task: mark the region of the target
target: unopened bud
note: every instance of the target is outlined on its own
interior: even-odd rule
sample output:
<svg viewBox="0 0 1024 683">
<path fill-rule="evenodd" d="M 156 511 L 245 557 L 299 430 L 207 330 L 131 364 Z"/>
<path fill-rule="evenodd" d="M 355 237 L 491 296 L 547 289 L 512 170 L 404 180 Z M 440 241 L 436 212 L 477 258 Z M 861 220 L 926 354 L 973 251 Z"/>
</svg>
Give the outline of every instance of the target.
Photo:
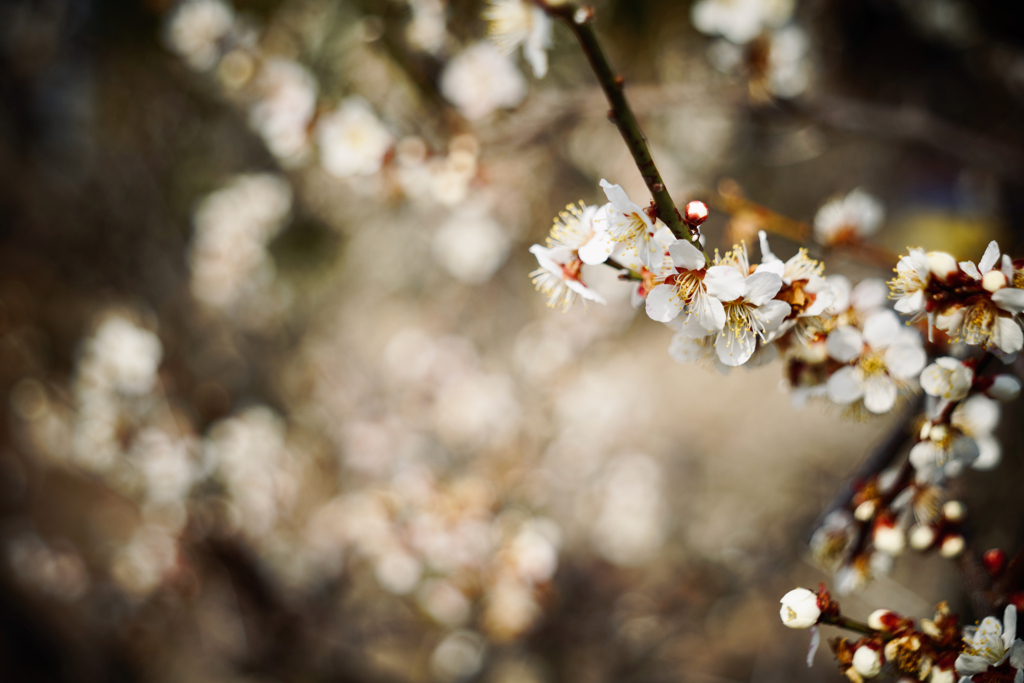
<svg viewBox="0 0 1024 683">
<path fill-rule="evenodd" d="M 919 551 L 926 550 L 932 546 L 936 538 L 936 534 L 933 528 L 927 525 L 917 525 L 911 529 L 909 536 L 909 543 L 912 548 Z"/>
<path fill-rule="evenodd" d="M 992 577 L 996 577 L 1001 574 L 1006 564 L 1006 554 L 1002 549 L 994 548 L 985 552 L 982 557 L 982 561 L 986 569 Z"/>
<path fill-rule="evenodd" d="M 784 624 L 788 627 L 796 629 L 806 629 L 816 624 L 821 612 L 819 607 L 817 594 L 805 588 L 798 588 L 788 592 L 780 601 L 782 605 L 780 612 L 780 616 Z"/>
<path fill-rule="evenodd" d="M 896 556 L 903 553 L 906 546 L 906 538 L 903 530 L 898 527 L 887 524 L 880 524 L 876 526 L 874 534 L 874 545 L 876 549 L 891 556 Z"/>
<path fill-rule="evenodd" d="M 1016 399 L 1021 393 L 1021 381 L 1012 375 L 1002 374 L 995 377 L 992 384 L 986 392 L 991 397 L 1002 402 L 1008 402 Z"/>
<path fill-rule="evenodd" d="M 684 219 L 687 224 L 695 227 L 701 225 L 707 218 L 709 214 L 708 206 L 700 201 L 692 201 L 686 204 L 684 212 Z"/>
<path fill-rule="evenodd" d="M 965 545 L 965 540 L 961 535 L 957 534 L 946 537 L 943 541 L 940 550 L 940 555 L 949 559 L 954 558 L 963 552 Z"/>
<path fill-rule="evenodd" d="M 922 425 L 919 435 L 919 440 L 923 441 L 928 440 L 930 435 L 930 431 L 933 425 L 930 421 L 925 421 Z"/>
<path fill-rule="evenodd" d="M 861 645 L 855 652 L 852 659 L 852 666 L 860 675 L 866 678 L 870 678 L 876 676 L 880 673 L 882 665 L 882 659 L 881 652 L 867 645 Z"/>
<path fill-rule="evenodd" d="M 927 254 L 927 260 L 931 273 L 940 280 L 945 281 L 950 276 L 957 272 L 958 268 L 958 264 L 953 256 L 944 252 L 931 252 Z"/>
<path fill-rule="evenodd" d="M 947 501 L 943 506 L 943 515 L 949 522 L 957 522 L 962 521 L 965 516 L 966 511 L 964 505 L 959 501 Z"/>
<path fill-rule="evenodd" d="M 876 508 L 876 502 L 873 500 L 869 500 L 860 504 L 854 511 L 854 517 L 859 521 L 865 522 L 870 520 L 874 515 Z"/>
<path fill-rule="evenodd" d="M 893 612 L 886 609 L 877 609 L 869 615 L 867 622 L 870 627 L 877 630 L 888 630 L 886 626 L 886 621 L 891 621 L 891 617 L 899 617 Z"/>
<path fill-rule="evenodd" d="M 1000 270 L 992 270 L 984 274 L 982 281 L 982 285 L 984 289 L 990 292 L 994 292 L 1007 286 L 1007 278 Z"/>
</svg>

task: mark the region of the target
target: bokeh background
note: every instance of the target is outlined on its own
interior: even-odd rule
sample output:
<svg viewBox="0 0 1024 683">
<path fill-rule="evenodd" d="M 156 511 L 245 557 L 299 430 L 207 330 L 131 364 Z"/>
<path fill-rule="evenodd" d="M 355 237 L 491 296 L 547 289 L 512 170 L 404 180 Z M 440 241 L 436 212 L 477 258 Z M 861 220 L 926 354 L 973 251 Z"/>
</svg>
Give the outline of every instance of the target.
<svg viewBox="0 0 1024 683">
<path fill-rule="evenodd" d="M 807 560 L 806 541 L 815 520 L 892 420 L 851 421 L 826 406 L 791 407 L 777 364 L 727 375 L 674 363 L 666 353 L 671 332 L 629 306 L 629 287 L 606 268 L 585 273 L 609 305 L 552 312 L 531 285 L 529 244 L 542 241 L 555 214 L 570 201 L 601 202 L 598 179 L 620 183 L 642 204 L 643 188 L 581 53 L 565 30 L 556 27 L 547 78 L 535 80 L 528 65 L 488 46 L 477 0 L 110 0 L 8 0 L 0 11 L 0 681 L 61 681 L 489 683 L 836 680 L 826 647 L 805 667 L 806 634 L 781 627 L 778 596 L 829 578 Z M 730 220 L 720 188 L 743 196 L 801 225 L 831 196 L 861 187 L 886 203 L 886 221 L 871 254 L 811 250 L 850 279 L 890 274 L 876 254 L 918 243 L 976 260 L 992 237 L 1018 256 L 1024 200 L 1024 34 L 1012 2 L 940 0 L 803 0 L 755 41 L 739 45 L 696 31 L 686 1 L 597 2 L 597 30 L 621 73 L 673 196 L 711 203 L 708 245 L 727 247 L 759 226 L 750 212 Z M 1021 542 L 1019 406 L 1004 407 L 1002 469 L 961 478 L 978 549 Z M 952 565 L 932 555 L 902 557 L 894 573 L 842 604 L 856 618 L 881 605 L 923 617 L 943 598 L 972 620 Z M 799 227 L 772 242 L 780 256 L 796 252 Z"/>
</svg>

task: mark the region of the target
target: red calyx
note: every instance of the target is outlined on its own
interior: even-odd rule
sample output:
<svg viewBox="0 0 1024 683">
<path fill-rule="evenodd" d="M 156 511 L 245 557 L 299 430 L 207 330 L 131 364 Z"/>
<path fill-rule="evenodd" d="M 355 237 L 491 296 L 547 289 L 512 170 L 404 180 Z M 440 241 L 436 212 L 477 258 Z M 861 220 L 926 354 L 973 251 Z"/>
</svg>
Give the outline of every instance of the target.
<svg viewBox="0 0 1024 683">
<path fill-rule="evenodd" d="M 994 548 L 985 552 L 982 557 L 982 561 L 986 569 L 993 578 L 998 577 L 1004 569 L 1006 564 L 1006 554 L 1002 549 Z"/>
</svg>

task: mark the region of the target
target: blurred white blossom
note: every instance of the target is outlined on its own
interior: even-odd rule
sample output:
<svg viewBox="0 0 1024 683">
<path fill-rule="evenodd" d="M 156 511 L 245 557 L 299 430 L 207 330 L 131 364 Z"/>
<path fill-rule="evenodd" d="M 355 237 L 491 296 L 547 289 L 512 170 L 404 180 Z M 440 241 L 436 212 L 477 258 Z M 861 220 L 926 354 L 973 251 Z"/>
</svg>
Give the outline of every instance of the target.
<svg viewBox="0 0 1024 683">
<path fill-rule="evenodd" d="M 522 102 L 527 93 L 526 81 L 508 56 L 501 53 L 498 48 L 488 42 L 478 42 L 462 51 L 449 62 L 442 74 L 440 82 L 441 92 L 448 101 L 455 105 L 466 118 L 472 120 L 481 119 L 499 109 L 514 108 Z"/>
</svg>

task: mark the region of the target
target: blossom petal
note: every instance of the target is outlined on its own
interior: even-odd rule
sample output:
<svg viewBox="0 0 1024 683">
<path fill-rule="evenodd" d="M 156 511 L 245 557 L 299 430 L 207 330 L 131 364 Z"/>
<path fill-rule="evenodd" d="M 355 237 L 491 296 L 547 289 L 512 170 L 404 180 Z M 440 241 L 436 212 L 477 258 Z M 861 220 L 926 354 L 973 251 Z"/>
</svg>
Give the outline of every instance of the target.
<svg viewBox="0 0 1024 683">
<path fill-rule="evenodd" d="M 888 310 L 883 310 L 874 314 L 865 321 L 863 328 L 863 341 L 874 349 L 881 349 L 891 345 L 900 332 L 901 324 L 896 314 Z"/>
<path fill-rule="evenodd" d="M 957 672 L 963 675 L 973 675 L 981 673 L 988 670 L 990 663 L 985 657 L 973 655 L 962 654 L 957 657 L 955 665 Z"/>
<path fill-rule="evenodd" d="M 992 299 L 1000 308 L 1013 314 L 1018 314 L 1024 311 L 1024 289 L 1020 289 L 1012 287 L 1005 287 L 992 294 Z"/>
<path fill-rule="evenodd" d="M 983 256 L 979 263 L 979 269 L 982 274 L 987 273 L 995 267 L 1000 258 L 1000 250 L 997 242 L 994 240 L 989 243 Z M 980 277 L 975 278 L 980 280 Z"/>
<path fill-rule="evenodd" d="M 814 658 L 820 644 L 821 638 L 820 631 L 816 625 L 810 628 L 811 638 L 807 655 L 807 663 L 808 667 L 812 667 Z"/>
<path fill-rule="evenodd" d="M 826 386 L 829 399 L 840 405 L 848 405 L 862 397 L 864 392 L 863 387 L 856 369 L 852 367 L 844 367 L 834 373 L 829 379 Z"/>
<path fill-rule="evenodd" d="M 704 267 L 706 260 L 705 256 L 688 240 L 682 239 L 674 242 L 668 248 L 669 253 L 672 258 L 674 265 L 678 268 L 689 270 L 698 270 Z"/>
<path fill-rule="evenodd" d="M 645 307 L 649 318 L 659 322 L 667 322 L 677 317 L 683 309 L 684 303 L 678 295 L 677 288 L 671 285 L 662 284 L 654 287 L 648 294 Z"/>
<path fill-rule="evenodd" d="M 971 261 L 963 261 L 958 264 L 963 272 L 973 279 L 978 280 L 982 280 L 982 275 L 977 266 Z"/>
<path fill-rule="evenodd" d="M 912 294 L 897 301 L 894 306 L 895 310 L 901 313 L 912 315 L 919 313 L 925 309 L 925 296 L 923 290 L 917 290 Z"/>
<path fill-rule="evenodd" d="M 925 440 L 918 443 L 912 447 L 908 457 L 910 462 L 915 469 L 919 471 L 926 470 L 934 467 L 936 463 L 938 449 L 936 445 L 929 440 Z"/>
<path fill-rule="evenodd" d="M 641 208 L 633 203 L 620 185 L 610 183 L 606 180 L 602 179 L 599 184 L 603 189 L 606 196 L 613 206 L 616 211 L 623 213 L 642 213 Z"/>
<path fill-rule="evenodd" d="M 853 326 L 845 325 L 838 327 L 830 332 L 826 340 L 826 349 L 829 356 L 835 360 L 844 363 L 849 362 L 861 355 L 863 348 L 863 341 L 860 331 Z"/>
<path fill-rule="evenodd" d="M 777 300 L 770 300 L 758 309 L 755 314 L 763 326 L 766 332 L 771 332 L 776 330 L 779 326 L 791 312 L 791 307 L 788 303 Z"/>
<path fill-rule="evenodd" d="M 927 359 L 924 349 L 918 344 L 906 344 L 896 343 L 885 350 L 884 358 L 888 372 L 893 378 L 905 380 L 918 375 L 923 369 Z"/>
<path fill-rule="evenodd" d="M 1009 662 L 1014 668 L 1021 669 L 1024 665 L 1024 641 L 1017 639 L 1011 644 Z"/>
<path fill-rule="evenodd" d="M 610 233 L 606 231 L 596 232 L 578 251 L 578 255 L 584 264 L 595 265 L 603 263 L 609 258 L 615 246 L 616 242 Z"/>
<path fill-rule="evenodd" d="M 532 7 L 531 11 L 533 27 L 523 46 L 523 55 L 530 64 L 536 78 L 540 79 L 546 75 L 548 64 L 546 48 L 550 47 L 551 41 L 552 22 L 549 16 L 538 7 Z"/>
<path fill-rule="evenodd" d="M 875 310 L 884 306 L 888 297 L 889 291 L 888 287 L 884 280 L 877 278 L 866 278 L 856 285 L 849 293 L 849 299 L 850 305 L 864 316 Z"/>
<path fill-rule="evenodd" d="M 697 363 L 702 362 L 708 358 L 708 347 L 703 344 L 701 338 L 691 337 L 680 333 L 676 333 L 671 340 L 669 348 L 669 355 L 677 362 L 683 364 Z"/>
<path fill-rule="evenodd" d="M 723 302 L 735 300 L 743 294 L 744 286 L 744 278 L 736 269 L 729 266 L 713 266 L 707 269 L 704 279 L 704 284 L 708 294 Z"/>
<path fill-rule="evenodd" d="M 761 253 L 761 257 L 762 263 L 767 263 L 780 260 L 771 250 L 767 238 L 767 233 L 763 230 L 759 230 L 758 234 Z"/>
<path fill-rule="evenodd" d="M 585 299 L 591 300 L 603 304 L 607 304 L 606 300 L 599 294 L 578 280 L 570 279 L 565 279 L 564 281 L 567 287 L 581 295 Z"/>
<path fill-rule="evenodd" d="M 867 379 L 864 383 L 864 405 L 871 413 L 882 414 L 889 412 L 895 404 L 897 393 L 896 384 L 884 374 L 879 374 Z"/>
<path fill-rule="evenodd" d="M 690 304 L 690 309 L 696 317 L 698 323 L 709 331 L 721 331 L 725 324 L 726 316 L 722 302 L 714 297 L 705 295 L 696 297 Z"/>
<path fill-rule="evenodd" d="M 780 290 L 783 283 L 781 277 L 775 273 L 763 272 L 756 272 L 745 279 L 743 297 L 750 303 L 755 306 L 760 306 L 771 300 Z"/>
<path fill-rule="evenodd" d="M 827 312 L 833 315 L 838 315 L 844 312 L 850 307 L 851 301 L 851 284 L 848 278 L 842 275 L 834 274 L 825 278 L 835 295 L 835 300 L 829 308 Z M 889 290 L 886 286 L 886 295 Z"/>
<path fill-rule="evenodd" d="M 755 267 L 755 273 L 767 273 L 774 274 L 782 278 L 785 272 L 785 262 L 776 259 L 763 262 Z"/>
<path fill-rule="evenodd" d="M 993 330 L 993 341 L 999 349 L 1005 353 L 1010 354 L 1019 352 L 1024 346 L 1024 335 L 1019 324 L 1012 318 L 998 317 Z"/>
<path fill-rule="evenodd" d="M 1003 644 L 1006 649 L 1010 650 L 1016 638 L 1017 622 L 1017 607 L 1012 603 L 1005 607 L 1003 622 Z M 992 244 L 996 244 L 993 240 Z"/>
<path fill-rule="evenodd" d="M 736 332 L 730 329 L 726 329 L 718 335 L 715 346 L 719 360 L 726 366 L 735 367 L 742 365 L 752 356 L 756 346 L 756 335 L 748 329 Z"/>
</svg>

